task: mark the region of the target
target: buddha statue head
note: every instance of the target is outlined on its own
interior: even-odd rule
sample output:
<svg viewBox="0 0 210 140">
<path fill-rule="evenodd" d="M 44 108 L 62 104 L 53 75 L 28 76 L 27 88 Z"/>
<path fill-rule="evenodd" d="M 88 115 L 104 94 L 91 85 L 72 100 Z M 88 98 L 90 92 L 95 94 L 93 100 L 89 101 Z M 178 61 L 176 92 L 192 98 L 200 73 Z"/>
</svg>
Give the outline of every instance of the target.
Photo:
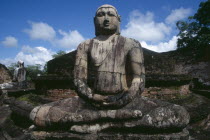
<svg viewBox="0 0 210 140">
<path fill-rule="evenodd" d="M 118 13 L 115 7 L 111 5 L 106 4 L 101 6 L 97 9 L 94 19 L 95 29 L 95 35 L 97 36 L 101 35 L 105 35 L 120 34 L 120 15 L 118 15 Z"/>
<path fill-rule="evenodd" d="M 24 62 L 20 60 L 19 60 L 17 64 L 18 64 L 18 68 L 23 68 L 24 66 Z"/>
</svg>

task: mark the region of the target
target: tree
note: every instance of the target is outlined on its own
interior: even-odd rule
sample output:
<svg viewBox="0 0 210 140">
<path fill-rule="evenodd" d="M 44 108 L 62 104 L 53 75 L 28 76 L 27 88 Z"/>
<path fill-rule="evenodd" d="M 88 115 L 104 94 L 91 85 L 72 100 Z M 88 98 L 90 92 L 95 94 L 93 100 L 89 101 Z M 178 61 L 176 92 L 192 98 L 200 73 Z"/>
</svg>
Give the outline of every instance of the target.
<svg viewBox="0 0 210 140">
<path fill-rule="evenodd" d="M 15 69 L 18 65 L 17 63 L 12 63 L 7 67 L 12 74 L 13 74 Z"/>
<path fill-rule="evenodd" d="M 188 21 L 179 21 L 177 22 L 177 26 L 180 31 L 178 35 L 179 36 L 177 44 L 178 49 L 183 48 L 201 49 L 204 50 L 210 46 L 210 0 L 205 1 L 207 2 L 201 2 L 198 9 L 196 14 L 194 16 L 190 16 L 188 19 Z"/>
<path fill-rule="evenodd" d="M 25 67 L 27 71 L 27 78 L 29 81 L 32 77 L 32 79 L 36 77 L 37 77 L 38 74 L 42 75 L 43 73 L 43 71 L 41 69 L 41 65 L 40 64 L 36 64 L 34 65 L 28 65 Z"/>
<path fill-rule="evenodd" d="M 59 51 L 55 54 L 52 55 L 53 58 L 56 58 L 66 54 L 66 52 L 64 51 L 60 51 L 62 50 Z"/>
<path fill-rule="evenodd" d="M 47 75 L 47 64 L 46 62 L 43 68 L 43 70 L 42 70 L 44 75 Z"/>
</svg>

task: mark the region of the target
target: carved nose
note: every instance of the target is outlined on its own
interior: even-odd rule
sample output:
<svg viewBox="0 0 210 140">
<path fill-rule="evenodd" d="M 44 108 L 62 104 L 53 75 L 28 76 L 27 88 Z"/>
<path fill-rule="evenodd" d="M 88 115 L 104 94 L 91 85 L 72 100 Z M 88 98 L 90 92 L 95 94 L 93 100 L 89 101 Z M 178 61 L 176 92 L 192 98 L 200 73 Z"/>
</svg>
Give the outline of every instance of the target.
<svg viewBox="0 0 210 140">
<path fill-rule="evenodd" d="M 105 18 L 103 25 L 105 26 L 109 26 L 109 20 L 106 20 Z"/>
<path fill-rule="evenodd" d="M 109 19 L 106 13 L 105 17 L 105 21 L 109 21 Z"/>
</svg>

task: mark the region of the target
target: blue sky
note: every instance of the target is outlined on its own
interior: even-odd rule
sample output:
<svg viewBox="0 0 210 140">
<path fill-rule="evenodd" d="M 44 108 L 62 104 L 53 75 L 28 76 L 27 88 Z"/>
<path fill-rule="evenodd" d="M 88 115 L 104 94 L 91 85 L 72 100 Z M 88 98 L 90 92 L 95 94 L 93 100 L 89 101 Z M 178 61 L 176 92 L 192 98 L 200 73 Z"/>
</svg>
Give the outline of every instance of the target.
<svg viewBox="0 0 210 140">
<path fill-rule="evenodd" d="M 93 17 L 94 17 L 96 9 L 103 4 L 110 4 L 116 7 L 121 17 L 121 35 L 139 40 L 143 47 L 144 47 L 157 52 L 164 52 L 176 49 L 176 43 L 178 31 L 175 25 L 178 20 L 182 20 L 194 14 L 197 10 L 200 2 L 206 1 L 204 0 L 0 0 L 0 62 L 8 66 L 10 64 L 20 60 L 24 61 L 26 65 L 39 64 L 43 65 L 52 58 L 52 54 L 53 54 L 60 50 L 68 52 L 76 49 L 78 44 L 87 39 L 95 37 L 94 30 Z"/>
</svg>

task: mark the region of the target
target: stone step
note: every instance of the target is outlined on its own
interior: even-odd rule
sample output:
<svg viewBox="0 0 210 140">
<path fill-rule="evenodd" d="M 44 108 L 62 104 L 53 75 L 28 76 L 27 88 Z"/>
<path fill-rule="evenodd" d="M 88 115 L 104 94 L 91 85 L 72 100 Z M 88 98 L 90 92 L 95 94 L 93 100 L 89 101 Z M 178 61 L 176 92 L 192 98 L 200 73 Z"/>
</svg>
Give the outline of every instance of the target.
<svg viewBox="0 0 210 140">
<path fill-rule="evenodd" d="M 51 139 L 55 140 L 62 139 L 69 139 L 90 140 L 129 140 L 151 140 L 149 139 L 156 140 L 178 140 L 189 140 L 189 134 L 188 130 L 184 129 L 182 132 L 166 134 L 134 134 L 130 133 L 126 134 L 118 133 L 106 133 L 88 134 L 75 134 L 67 132 L 60 133 L 56 132 L 37 131 L 35 131 L 31 132 L 31 139 L 34 140 L 40 140 Z"/>
</svg>

